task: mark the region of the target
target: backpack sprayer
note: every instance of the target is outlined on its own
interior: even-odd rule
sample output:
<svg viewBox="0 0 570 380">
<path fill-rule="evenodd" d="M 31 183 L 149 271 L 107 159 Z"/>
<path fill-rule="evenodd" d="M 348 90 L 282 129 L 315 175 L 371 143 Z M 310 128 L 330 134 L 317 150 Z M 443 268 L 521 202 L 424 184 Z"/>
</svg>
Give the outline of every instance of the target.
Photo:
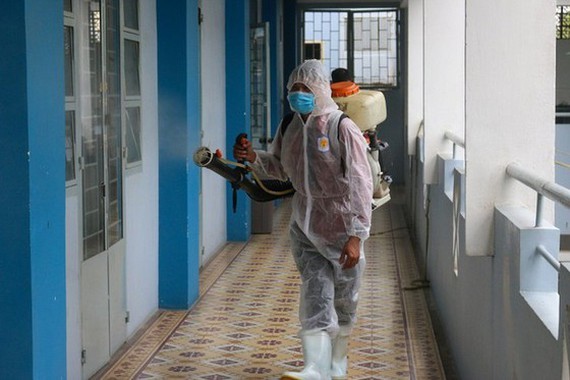
<svg viewBox="0 0 570 380">
<path fill-rule="evenodd" d="M 353 81 L 348 80 L 331 83 L 332 98 L 339 107 L 360 129 L 368 144 L 367 156 L 371 170 L 373 182 L 373 195 L 372 206 L 374 210 L 391 200 L 389 187 L 392 182 L 392 178 L 389 174 L 392 164 L 391 158 L 389 154 L 389 146 L 387 142 L 378 139 L 376 129 L 378 125 L 386 119 L 387 115 L 385 98 L 382 92 L 370 90 L 361 90 Z"/>
</svg>

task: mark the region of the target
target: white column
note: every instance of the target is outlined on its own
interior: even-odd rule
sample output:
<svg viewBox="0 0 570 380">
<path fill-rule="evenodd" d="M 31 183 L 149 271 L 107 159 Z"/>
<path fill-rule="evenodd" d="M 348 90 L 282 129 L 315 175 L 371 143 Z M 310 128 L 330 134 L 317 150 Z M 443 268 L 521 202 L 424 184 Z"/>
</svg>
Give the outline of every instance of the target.
<svg viewBox="0 0 570 380">
<path fill-rule="evenodd" d="M 518 161 L 525 167 L 551 181 L 554 177 L 554 115 L 555 75 L 555 0 L 522 1 L 518 0 L 466 0 L 466 80 L 465 109 L 466 163 L 466 247 L 468 255 L 491 255 L 493 246 L 493 219 L 494 205 L 502 203 L 521 203 L 534 210 L 536 201 L 535 193 L 516 181 L 505 176 L 505 168 L 511 161 Z M 552 206 L 543 215 L 552 220 Z"/>
<path fill-rule="evenodd" d="M 449 0 L 430 0 L 424 2 L 424 119 L 425 169 L 424 180 L 426 184 L 432 184 L 437 182 L 436 162 L 438 152 L 452 152 L 452 144 L 444 138 L 445 131 L 449 130 L 462 137 L 464 133 L 464 78 L 465 14 L 465 1 Z"/>
<path fill-rule="evenodd" d="M 416 140 L 423 117 L 423 98 L 424 88 L 423 67 L 424 63 L 423 58 L 424 54 L 423 47 L 424 42 L 423 38 L 424 26 L 423 14 L 424 0 L 410 0 L 407 2 L 408 16 L 407 51 L 408 60 L 407 71 L 407 105 L 406 114 L 408 154 L 415 155 Z"/>
</svg>

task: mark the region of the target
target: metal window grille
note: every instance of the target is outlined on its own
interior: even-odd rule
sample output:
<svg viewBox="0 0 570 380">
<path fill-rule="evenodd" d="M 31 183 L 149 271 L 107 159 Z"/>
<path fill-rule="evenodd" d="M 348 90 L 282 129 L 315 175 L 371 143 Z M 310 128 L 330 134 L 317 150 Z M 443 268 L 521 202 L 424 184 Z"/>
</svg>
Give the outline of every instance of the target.
<svg viewBox="0 0 570 380">
<path fill-rule="evenodd" d="M 303 59 L 320 59 L 328 70 L 332 70 L 339 67 L 347 68 L 361 87 L 374 88 L 389 88 L 398 86 L 398 10 L 377 10 L 371 11 L 345 10 L 341 11 L 327 10 L 308 10 L 303 13 L 304 32 L 303 37 Z"/>
<path fill-rule="evenodd" d="M 557 39 L 570 39 L 570 6 L 558 6 L 556 15 L 557 25 L 556 32 L 557 30 Z"/>
</svg>

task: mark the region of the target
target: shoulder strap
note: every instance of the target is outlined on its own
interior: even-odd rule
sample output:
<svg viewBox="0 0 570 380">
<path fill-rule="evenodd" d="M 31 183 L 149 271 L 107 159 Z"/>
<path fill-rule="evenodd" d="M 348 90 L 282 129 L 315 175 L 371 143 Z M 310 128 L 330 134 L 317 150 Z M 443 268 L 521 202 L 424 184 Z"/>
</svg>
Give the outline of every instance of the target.
<svg viewBox="0 0 570 380">
<path fill-rule="evenodd" d="M 340 142 L 340 125 L 343 119 L 348 118 L 348 115 L 344 113 L 342 113 L 342 114 L 339 118 L 337 130 L 337 137 L 339 140 Z"/>
<path fill-rule="evenodd" d="M 337 129 L 337 138 L 340 144 L 340 125 L 343 119 L 348 118 L 348 117 L 349 116 L 344 113 L 342 113 L 342 114 L 339 118 Z M 344 159 L 341 154 L 340 161 L 341 168 L 343 175 L 343 177 L 346 177 L 346 164 Z"/>
<path fill-rule="evenodd" d="M 287 129 L 287 128 L 293 119 L 294 115 L 294 112 L 290 112 L 284 116 L 282 120 L 281 125 L 280 131 L 281 137 L 283 137 Z"/>
</svg>

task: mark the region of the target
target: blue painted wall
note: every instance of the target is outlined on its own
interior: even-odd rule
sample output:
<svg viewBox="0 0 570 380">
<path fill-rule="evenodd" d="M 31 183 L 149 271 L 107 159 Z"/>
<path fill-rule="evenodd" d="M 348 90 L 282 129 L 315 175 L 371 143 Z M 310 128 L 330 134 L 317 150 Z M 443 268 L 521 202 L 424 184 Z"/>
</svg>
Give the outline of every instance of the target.
<svg viewBox="0 0 570 380">
<path fill-rule="evenodd" d="M 244 132 L 250 135 L 250 62 L 249 53 L 250 46 L 249 39 L 249 0 L 232 0 L 225 3 L 226 30 L 226 105 L 226 146 L 229 153 L 232 149 L 237 135 Z M 229 241 L 247 241 L 251 233 L 251 201 L 244 191 L 237 191 L 237 204 L 236 213 L 233 212 L 232 199 L 233 190 L 228 183 L 227 188 L 227 232 Z"/>
<path fill-rule="evenodd" d="M 66 377 L 66 305 L 65 282 L 65 186 L 64 159 L 65 147 L 64 124 L 63 54 L 53 54 L 63 51 L 63 30 L 61 21 L 63 12 L 62 2 L 45 2 L 41 0 L 20 0 L 5 3 L 0 14 L 0 41 L 5 59 L 0 60 L 0 149 L 1 181 L 0 202 L 5 206 L 0 209 L 0 297 L 0 326 L 4 344 L 0 345 L 0 378 L 13 379 L 57 379 Z"/>
<path fill-rule="evenodd" d="M 199 206 L 198 201 L 199 187 L 199 169 L 192 163 L 191 148 L 200 142 L 199 65 L 199 35 L 197 9 L 197 0 L 157 1 L 158 67 L 159 154 L 159 305 L 163 308 L 173 308 L 184 309 L 192 305 L 199 295 Z"/>
<path fill-rule="evenodd" d="M 6 57 L 13 58 L 0 60 L 0 163 L 2 169 L 0 173 L 0 200 L 3 205 L 11 205 L 0 208 L 0 244 L 2 248 L 0 255 L 0 299 L 2 300 L 0 312 L 0 327 L 4 341 L 14 343 L 0 345 L 0 376 L 14 376 L 18 374 L 24 378 L 32 378 L 32 328 L 30 246 L 29 193 L 29 169 L 27 153 L 28 149 L 26 74 L 24 4 L 21 0 L 5 4 L 0 15 L 0 44 Z"/>
<path fill-rule="evenodd" d="M 188 208 L 187 212 L 188 228 L 188 241 L 187 245 L 189 270 L 189 276 L 187 284 L 187 290 L 191 306 L 198 298 L 199 294 L 199 274 L 200 258 L 199 223 L 200 211 L 199 196 L 201 187 L 200 180 L 200 168 L 193 163 L 192 157 L 196 149 L 201 145 L 201 95 L 200 87 L 201 83 L 200 56 L 200 32 L 198 22 L 198 0 L 187 0 L 187 35 L 186 48 L 188 52 L 187 59 L 187 68 L 188 72 L 187 89 L 188 130 L 189 136 L 187 148 L 187 179 L 188 187 L 187 198 Z"/>
</svg>

